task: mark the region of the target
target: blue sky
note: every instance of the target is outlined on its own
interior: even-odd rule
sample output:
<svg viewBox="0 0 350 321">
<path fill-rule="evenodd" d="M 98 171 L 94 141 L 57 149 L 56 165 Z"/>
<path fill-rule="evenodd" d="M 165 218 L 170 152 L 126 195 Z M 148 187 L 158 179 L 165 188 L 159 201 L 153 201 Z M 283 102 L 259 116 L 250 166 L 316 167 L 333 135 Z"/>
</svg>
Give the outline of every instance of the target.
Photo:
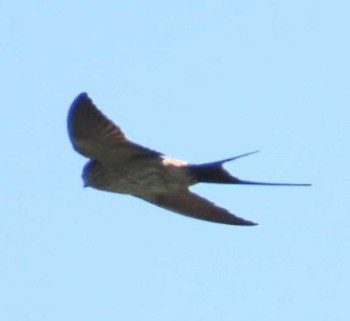
<svg viewBox="0 0 350 321">
<path fill-rule="evenodd" d="M 56 2 L 32 1 L 8 1 L 0 4 L 1 62 L 1 124 L 2 144 L 0 202 L 0 319 L 5 321 L 78 320 L 202 320 L 285 320 L 349 320 L 350 257 L 349 180 L 349 1 L 256 1 L 67 1 Z M 313 183 L 312 188 L 290 188 L 206 185 L 195 186 L 193 190 L 247 219 L 259 222 L 259 226 L 246 228 L 207 223 L 171 213 L 131 197 L 82 188 L 81 171 L 86 160 L 72 150 L 66 131 L 66 115 L 70 104 L 81 91 L 87 91 L 102 111 L 122 127 L 128 138 L 174 157 L 195 162 L 207 162 L 259 149 L 261 153 L 226 165 L 238 177 L 257 180 Z"/>
</svg>

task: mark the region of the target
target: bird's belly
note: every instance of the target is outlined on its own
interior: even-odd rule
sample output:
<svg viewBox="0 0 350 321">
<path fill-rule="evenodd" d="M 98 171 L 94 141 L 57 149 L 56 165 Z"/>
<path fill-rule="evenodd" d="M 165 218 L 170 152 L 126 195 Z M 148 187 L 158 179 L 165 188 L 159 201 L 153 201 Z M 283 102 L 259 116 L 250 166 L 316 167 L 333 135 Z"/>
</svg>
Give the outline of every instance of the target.
<svg viewBox="0 0 350 321">
<path fill-rule="evenodd" d="M 104 186 L 95 187 L 108 191 L 117 193 L 128 194 L 144 197 L 151 195 L 166 193 L 184 189 L 188 187 L 190 183 L 190 179 L 182 168 L 165 168 L 161 166 L 134 166 L 127 169 L 128 170 L 108 169 L 105 173 Z"/>
</svg>

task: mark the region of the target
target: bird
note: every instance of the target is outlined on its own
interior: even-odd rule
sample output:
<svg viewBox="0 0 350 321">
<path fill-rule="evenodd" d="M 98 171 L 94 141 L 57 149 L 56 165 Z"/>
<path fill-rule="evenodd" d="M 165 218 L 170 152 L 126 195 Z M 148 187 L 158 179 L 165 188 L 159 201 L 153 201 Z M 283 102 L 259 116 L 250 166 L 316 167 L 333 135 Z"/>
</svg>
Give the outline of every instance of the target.
<svg viewBox="0 0 350 321">
<path fill-rule="evenodd" d="M 197 164 L 171 158 L 157 151 L 142 146 L 127 139 L 121 129 L 98 109 L 85 91 L 75 98 L 69 109 L 67 120 L 68 134 L 74 149 L 79 153 L 89 159 L 83 168 L 82 177 L 85 187 L 91 187 L 99 190 L 122 194 L 131 195 L 170 211 L 190 217 L 211 222 L 230 225 L 249 226 L 257 225 L 257 223 L 242 218 L 198 195 L 189 190 L 190 186 L 200 183 L 236 184 L 274 186 L 308 186 L 312 184 L 278 183 L 257 182 L 241 179 L 231 174 L 222 166 L 226 163 L 259 152 L 255 151 L 217 161 L 207 163 Z"/>
</svg>

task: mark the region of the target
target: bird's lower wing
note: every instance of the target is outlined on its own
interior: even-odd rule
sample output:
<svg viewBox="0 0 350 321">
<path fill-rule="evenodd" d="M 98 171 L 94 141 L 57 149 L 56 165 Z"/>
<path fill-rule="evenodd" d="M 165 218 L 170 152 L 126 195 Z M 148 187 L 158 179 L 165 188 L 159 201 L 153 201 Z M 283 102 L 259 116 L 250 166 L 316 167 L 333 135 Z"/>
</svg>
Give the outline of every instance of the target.
<svg viewBox="0 0 350 321">
<path fill-rule="evenodd" d="M 237 225 L 242 225 L 249 226 L 257 224 L 234 215 L 227 210 L 218 206 L 204 198 L 187 190 L 175 193 L 162 194 L 152 199 L 144 199 L 156 205 L 174 212 L 194 218 L 222 224 Z"/>
</svg>

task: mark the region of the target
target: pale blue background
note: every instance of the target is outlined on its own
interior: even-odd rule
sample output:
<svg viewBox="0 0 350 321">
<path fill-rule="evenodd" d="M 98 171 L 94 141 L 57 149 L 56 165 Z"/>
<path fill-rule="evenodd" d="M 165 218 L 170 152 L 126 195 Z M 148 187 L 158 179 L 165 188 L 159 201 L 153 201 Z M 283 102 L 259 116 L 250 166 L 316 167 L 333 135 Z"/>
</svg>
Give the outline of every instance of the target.
<svg viewBox="0 0 350 321">
<path fill-rule="evenodd" d="M 0 5 L 1 67 L 0 77 L 1 97 L 0 278 L 0 321 L 83 320 L 167 320 L 328 321 L 349 320 L 350 223 L 349 214 L 349 59 L 350 3 L 344 0 L 230 1 L 2 1 Z M 258 149 L 263 153 L 226 165 L 233 174 L 246 179 L 313 183 L 313 188 L 286 188 L 205 185 L 193 187 L 196 191 L 243 217 L 259 222 L 260 226 L 247 228 L 212 224 L 187 218 L 150 205 L 134 198 L 82 188 L 81 169 L 86 160 L 72 150 L 66 131 L 66 116 L 70 103 L 82 91 L 87 91 L 103 112 L 120 125 L 130 139 L 178 158 L 196 162 L 207 162 Z"/>
</svg>

